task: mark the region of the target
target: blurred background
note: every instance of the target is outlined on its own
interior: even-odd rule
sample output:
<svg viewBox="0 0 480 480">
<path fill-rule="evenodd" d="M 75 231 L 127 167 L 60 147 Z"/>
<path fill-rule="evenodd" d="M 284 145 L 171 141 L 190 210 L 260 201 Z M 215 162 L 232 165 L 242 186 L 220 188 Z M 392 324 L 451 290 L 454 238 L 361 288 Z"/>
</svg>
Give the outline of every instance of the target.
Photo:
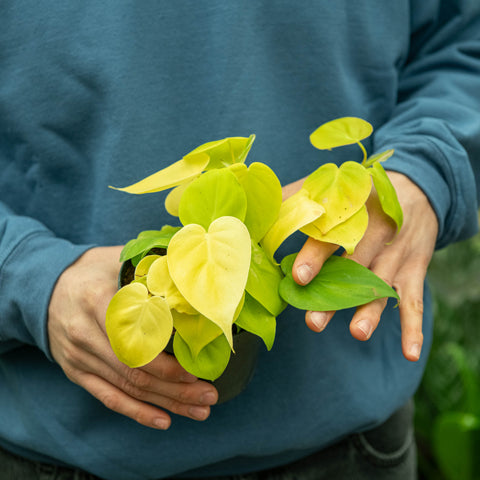
<svg viewBox="0 0 480 480">
<path fill-rule="evenodd" d="M 423 380 L 415 398 L 416 408 L 416 431 L 418 451 L 419 480 L 480 480 L 480 234 L 469 240 L 454 244 L 445 249 L 436 252 L 429 268 L 429 278 L 435 306 L 435 330 L 432 350 Z"/>
</svg>

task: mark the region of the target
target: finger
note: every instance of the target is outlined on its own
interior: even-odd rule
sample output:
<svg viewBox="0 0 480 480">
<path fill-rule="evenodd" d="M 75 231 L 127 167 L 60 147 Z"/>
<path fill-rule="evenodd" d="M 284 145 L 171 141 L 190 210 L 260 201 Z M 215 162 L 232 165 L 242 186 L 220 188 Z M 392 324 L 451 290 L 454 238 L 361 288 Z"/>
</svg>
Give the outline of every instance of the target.
<svg viewBox="0 0 480 480">
<path fill-rule="evenodd" d="M 304 245 L 297 256 L 292 269 L 292 275 L 296 283 L 300 285 L 306 285 L 318 274 L 326 260 L 339 248 L 338 245 L 318 241 L 312 238 L 308 238 Z"/>
<path fill-rule="evenodd" d="M 83 374 L 81 380 L 80 385 L 101 402 L 109 409 L 123 415 L 128 417 L 145 426 L 158 429 L 165 430 L 169 428 L 171 424 L 171 418 L 167 413 L 153 406 L 137 400 L 131 397 L 117 388 L 116 388 L 104 380 L 92 374 Z"/>
<path fill-rule="evenodd" d="M 423 341 L 422 325 L 423 323 L 423 299 L 424 281 L 426 274 L 426 263 L 419 259 L 411 259 L 399 273 L 395 286 L 400 296 L 399 308 L 402 334 L 402 350 L 405 358 L 411 361 L 416 361 L 420 358 Z"/>
<path fill-rule="evenodd" d="M 170 381 L 168 382 L 193 383 L 197 381 L 197 377 L 188 372 L 182 367 L 174 356 L 166 352 L 162 352 L 152 361 L 143 367 L 140 368 L 157 378 Z"/>
<path fill-rule="evenodd" d="M 335 312 L 333 311 L 324 312 L 312 311 L 307 311 L 305 316 L 305 320 L 308 327 L 313 331 L 318 333 L 324 330 L 330 321 L 333 316 Z"/>
<path fill-rule="evenodd" d="M 358 340 L 363 341 L 369 340 L 380 322 L 381 316 L 387 303 L 387 299 L 378 299 L 366 304 L 358 307 L 354 315 L 350 324 L 350 332 L 352 336 Z"/>
</svg>

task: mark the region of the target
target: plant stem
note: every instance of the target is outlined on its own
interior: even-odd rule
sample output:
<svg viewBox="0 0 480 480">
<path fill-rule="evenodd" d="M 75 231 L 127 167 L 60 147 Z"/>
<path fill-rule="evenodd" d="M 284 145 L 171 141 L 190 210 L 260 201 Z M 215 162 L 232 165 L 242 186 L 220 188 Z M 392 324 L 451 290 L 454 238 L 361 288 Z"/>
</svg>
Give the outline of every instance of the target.
<svg viewBox="0 0 480 480">
<path fill-rule="evenodd" d="M 367 159 L 367 153 L 365 148 L 361 142 L 359 141 L 355 142 L 358 144 L 362 151 L 363 152 L 363 156 L 362 165 L 365 164 L 365 163 Z"/>
</svg>

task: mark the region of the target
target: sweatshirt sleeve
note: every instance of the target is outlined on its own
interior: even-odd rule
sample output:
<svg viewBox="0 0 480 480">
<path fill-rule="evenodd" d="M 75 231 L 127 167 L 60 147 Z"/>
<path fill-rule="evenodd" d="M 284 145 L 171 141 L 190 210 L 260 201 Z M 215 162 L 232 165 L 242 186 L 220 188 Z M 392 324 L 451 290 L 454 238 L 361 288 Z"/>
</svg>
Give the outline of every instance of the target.
<svg viewBox="0 0 480 480">
<path fill-rule="evenodd" d="M 41 223 L 31 218 L 16 215 L 4 204 L 0 203 L 0 354 L 23 344 L 36 345 L 51 359 L 47 331 L 47 318 L 49 301 L 56 282 L 61 273 L 91 246 L 83 245 L 75 245 L 65 240 L 57 238 Z"/>
<path fill-rule="evenodd" d="M 400 172 L 410 177 L 424 191 L 436 213 L 439 223 L 438 248 L 469 237 L 478 230 L 477 199 L 473 166 L 478 173 L 480 160 L 480 4 L 475 0 L 444 2 L 427 0 L 423 2 L 411 2 L 411 37 L 410 54 L 399 74 L 398 101 L 390 119 L 378 129 L 374 138 L 374 151 L 381 151 L 388 148 L 395 148 L 395 154 L 386 164 L 387 169 Z"/>
</svg>

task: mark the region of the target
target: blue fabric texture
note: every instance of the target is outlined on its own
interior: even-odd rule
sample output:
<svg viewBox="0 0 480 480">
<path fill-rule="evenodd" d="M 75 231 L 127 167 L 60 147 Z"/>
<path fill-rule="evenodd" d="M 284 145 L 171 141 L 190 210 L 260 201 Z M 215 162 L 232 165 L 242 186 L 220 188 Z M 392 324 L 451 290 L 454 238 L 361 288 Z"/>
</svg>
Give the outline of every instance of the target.
<svg viewBox="0 0 480 480">
<path fill-rule="evenodd" d="M 425 345 L 422 359 L 414 364 L 402 358 L 398 310 L 390 303 L 372 340 L 364 343 L 354 340 L 347 330 L 352 311 L 339 312 L 322 335 L 307 330 L 301 312 L 289 307 L 279 318 L 277 338 L 272 352 L 262 352 L 254 378 L 246 391 L 230 402 L 214 407 L 210 418 L 202 424 L 177 416 L 168 432 L 151 430 L 112 412 L 68 379 L 50 356 L 46 329 L 48 301 L 59 274 L 93 245 L 121 245 L 141 231 L 176 222 L 163 211 L 164 193 L 133 197 L 107 188 L 127 185 L 169 164 L 204 142 L 231 136 L 258 136 L 248 160 L 270 164 L 284 185 L 304 176 L 323 163 L 362 159 L 357 146 L 321 153 L 309 145 L 308 136 L 321 123 L 342 116 L 359 116 L 371 122 L 377 133 L 366 143 L 370 153 L 388 148 L 397 150 L 385 167 L 407 174 L 424 190 L 436 212 L 440 226 L 438 248 L 471 235 L 477 231 L 476 190 L 471 166 L 480 159 L 480 14 L 477 0 L 437 0 L 384 2 L 380 0 L 300 2 L 148 1 L 63 2 L 6 0 L 0 8 L 0 445 L 30 459 L 81 468 L 109 480 L 142 480 L 179 475 L 191 476 L 226 475 L 263 469 L 289 462 L 332 444 L 352 432 L 373 428 L 406 402 L 417 388 L 424 368 L 431 339 L 432 313 L 427 293 L 424 324 Z M 297 237 L 283 245 L 280 255 L 299 250 L 302 239 Z"/>
</svg>

